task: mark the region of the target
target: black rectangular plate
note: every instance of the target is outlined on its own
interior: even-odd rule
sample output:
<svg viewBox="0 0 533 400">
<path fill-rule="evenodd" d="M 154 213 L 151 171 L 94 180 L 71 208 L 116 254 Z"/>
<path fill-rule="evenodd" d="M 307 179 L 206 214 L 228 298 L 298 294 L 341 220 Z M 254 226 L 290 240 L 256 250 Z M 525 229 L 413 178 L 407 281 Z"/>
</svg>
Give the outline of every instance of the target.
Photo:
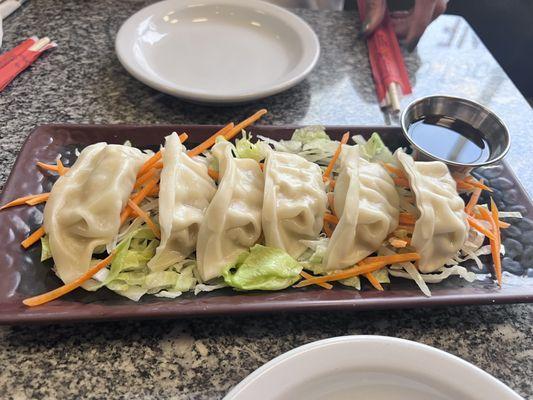
<svg viewBox="0 0 533 400">
<path fill-rule="evenodd" d="M 520 210 L 525 218 L 510 220 L 512 227 L 503 231 L 503 242 L 508 248 L 508 254 L 503 260 L 505 274 L 503 287 L 499 289 L 491 279 L 469 283 L 457 278 L 449 279 L 440 284 L 430 285 L 433 295 L 429 298 L 424 296 L 412 281 L 397 278 L 381 293 L 366 286 L 360 291 L 336 285 L 330 290 L 312 287 L 271 292 L 235 292 L 228 288 L 198 295 L 186 294 L 176 299 L 164 299 L 146 296 L 137 304 L 106 289 L 90 292 L 79 289 L 57 300 L 39 307 L 29 308 L 22 304 L 22 299 L 57 288 L 61 283 L 51 270 L 50 263 L 40 263 L 40 246 L 36 245 L 25 252 L 19 243 L 42 223 L 42 207 L 18 207 L 0 212 L 0 314 L 0 323 L 9 324 L 154 318 L 168 318 L 231 314 L 297 311 L 382 309 L 470 304 L 487 304 L 531 302 L 533 298 L 533 277 L 527 277 L 527 272 L 533 272 L 533 206 L 525 191 L 505 162 L 487 169 L 480 169 L 475 172 L 485 177 L 489 185 L 496 188 L 493 196 L 502 210 Z M 159 125 L 155 126 L 97 125 L 45 125 L 37 128 L 30 134 L 19 155 L 0 199 L 1 204 L 21 196 L 49 191 L 55 178 L 51 175 L 41 173 L 35 166 L 37 161 L 53 163 L 60 152 L 66 160 L 74 161 L 74 150 L 101 141 L 120 144 L 129 139 L 138 148 L 157 148 L 171 131 L 186 132 L 190 135 L 188 148 L 200 142 L 217 130 L 219 126 L 179 126 Z M 407 145 L 398 127 L 327 127 L 328 134 L 337 139 L 346 131 L 367 136 L 377 130 L 391 149 Z M 278 139 L 289 139 L 295 126 L 253 126 L 251 132 Z"/>
</svg>

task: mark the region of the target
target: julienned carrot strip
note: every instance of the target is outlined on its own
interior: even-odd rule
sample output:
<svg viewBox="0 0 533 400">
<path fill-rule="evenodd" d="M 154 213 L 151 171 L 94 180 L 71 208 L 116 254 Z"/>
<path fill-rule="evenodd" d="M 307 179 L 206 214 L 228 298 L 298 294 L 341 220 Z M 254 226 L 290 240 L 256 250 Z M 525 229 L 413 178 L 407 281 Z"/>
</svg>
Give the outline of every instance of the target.
<svg viewBox="0 0 533 400">
<path fill-rule="evenodd" d="M 349 138 L 349 132 L 345 132 L 334 154 L 323 175 L 324 178 L 329 178 L 330 175 L 334 167 L 336 162 L 340 155 L 342 150 L 342 146 L 348 142 Z"/>
<path fill-rule="evenodd" d="M 163 162 L 161 161 L 159 161 L 155 163 L 153 167 L 155 169 L 162 169 L 163 167 Z"/>
<path fill-rule="evenodd" d="M 303 278 L 308 279 L 314 278 L 314 276 L 302 270 L 300 273 L 300 274 Z M 329 290 L 332 289 L 333 286 L 331 284 L 327 283 L 318 283 L 317 285 Z"/>
<path fill-rule="evenodd" d="M 156 172 L 157 171 L 153 168 L 138 178 L 134 186 L 134 189 L 139 189 L 144 184 L 148 181 L 155 176 Z"/>
<path fill-rule="evenodd" d="M 378 270 L 384 267 L 390 263 L 384 262 L 374 262 L 366 264 L 359 264 L 351 268 L 333 273 L 329 275 L 322 276 L 304 280 L 295 285 L 295 287 L 302 287 L 314 284 L 327 282 L 336 281 L 360 275 Z M 418 260 L 420 257 L 418 253 L 407 253 L 403 254 L 399 254 L 395 255 L 396 259 L 393 263 L 398 263 L 414 261 Z"/>
<path fill-rule="evenodd" d="M 502 280 L 502 271 L 500 254 L 501 244 L 501 239 L 500 230 L 496 221 L 499 221 L 499 212 L 495 203 L 491 197 L 491 212 L 493 221 L 493 228 L 495 239 L 491 241 L 491 251 L 494 264 L 495 274 L 499 285 L 501 288 Z"/>
<path fill-rule="evenodd" d="M 465 212 L 469 215 L 472 215 L 473 210 L 475 205 L 478 203 L 482 190 L 481 188 L 476 188 L 472 194 L 465 208 Z"/>
<path fill-rule="evenodd" d="M 329 222 L 325 222 L 323 228 L 324 231 L 327 237 L 329 238 L 333 235 L 333 231 L 330 226 L 329 224 L 330 224 Z"/>
<path fill-rule="evenodd" d="M 267 109 L 261 109 L 249 117 L 233 127 L 233 128 L 226 133 L 225 132 L 224 136 L 226 140 L 230 140 L 244 129 L 255 122 L 259 119 L 265 114 L 267 113 Z"/>
<path fill-rule="evenodd" d="M 475 188 L 479 188 L 483 190 L 488 190 L 486 191 L 492 192 L 492 189 L 484 184 L 483 180 L 479 181 L 474 178 L 473 176 L 469 175 L 468 177 L 462 178 L 454 177 L 454 180 L 455 178 L 457 184 L 461 184 L 461 185 L 465 184 L 471 186 Z"/>
<path fill-rule="evenodd" d="M 69 168 L 64 167 L 63 163 L 62 163 L 61 159 L 58 158 L 57 161 L 58 173 L 61 177 L 62 176 L 68 172 Z"/>
<path fill-rule="evenodd" d="M 457 190 L 469 191 L 473 191 L 477 188 L 475 186 L 469 183 L 462 181 L 456 181 L 457 186 Z"/>
<path fill-rule="evenodd" d="M 399 186 L 406 188 L 408 188 L 410 187 L 408 179 L 407 179 L 403 177 L 394 177 L 393 180 L 396 185 Z"/>
<path fill-rule="evenodd" d="M 494 236 L 493 232 L 492 232 L 483 226 L 473 217 L 469 215 L 467 215 L 467 219 L 470 226 L 487 237 L 491 240 L 495 240 L 495 236 Z"/>
<path fill-rule="evenodd" d="M 159 193 L 159 185 L 156 185 L 149 193 L 148 191 L 147 197 L 150 196 L 157 196 Z"/>
<path fill-rule="evenodd" d="M 339 218 L 333 214 L 325 213 L 323 218 L 325 222 L 327 222 L 337 225 L 339 221 Z"/>
<path fill-rule="evenodd" d="M 147 212 L 144 211 L 136 204 L 130 199 L 128 199 L 128 204 L 137 215 L 143 219 L 153 232 L 157 239 L 161 238 L 160 237 L 160 231 L 156 225 L 154 223 Z"/>
<path fill-rule="evenodd" d="M 28 205 L 33 206 L 47 201 L 50 195 L 50 193 L 44 193 L 42 194 L 37 196 L 33 198 L 26 201 L 25 203 Z"/>
<path fill-rule="evenodd" d="M 41 227 L 32 233 L 28 238 L 21 242 L 22 247 L 26 249 L 28 248 L 35 243 L 40 240 L 41 237 L 44 236 L 45 232 L 44 227 L 41 226 Z"/>
<path fill-rule="evenodd" d="M 158 151 L 147 160 L 140 169 L 136 177 L 140 177 L 150 170 L 156 162 L 157 163 L 162 157 L 162 152 Z"/>
<path fill-rule="evenodd" d="M 479 213 L 481 218 L 482 219 L 486 221 L 491 222 L 492 220 L 492 216 L 489 210 L 486 208 L 478 205 L 477 207 L 476 205 L 475 211 Z M 509 223 L 499 220 L 498 223 L 499 228 L 505 229 L 509 227 L 510 225 Z"/>
<path fill-rule="evenodd" d="M 413 233 L 414 231 L 414 225 L 411 225 L 401 224 L 396 228 L 399 230 L 404 230 L 408 232 Z"/>
<path fill-rule="evenodd" d="M 137 176 L 138 177 L 142 176 L 145 173 L 149 170 L 162 158 L 162 153 L 160 149 L 158 152 L 157 152 L 148 159 L 139 170 Z M 183 133 L 179 135 L 180 142 L 183 143 L 188 139 L 188 135 L 187 133 Z"/>
<path fill-rule="evenodd" d="M 42 193 L 44 194 L 39 194 L 24 196 L 16 199 L 0 207 L 0 211 L 7 208 L 25 204 L 30 200 L 41 197 L 45 194 L 50 194 L 48 193 Z"/>
<path fill-rule="evenodd" d="M 157 178 L 153 178 L 153 179 L 148 181 L 148 182 L 139 192 L 134 195 L 131 199 L 134 203 L 138 205 L 152 190 L 157 184 L 158 180 Z M 132 209 L 127 205 L 122 212 L 121 217 L 121 226 L 131 214 Z"/>
<path fill-rule="evenodd" d="M 220 179 L 220 175 L 219 172 L 216 171 L 209 168 L 208 170 L 208 174 L 213 180 L 218 181 Z"/>
<path fill-rule="evenodd" d="M 45 170 L 49 171 L 58 172 L 58 167 L 57 165 L 53 165 L 40 162 L 37 162 L 36 165 Z"/>
<path fill-rule="evenodd" d="M 401 262 L 405 262 L 403 258 L 407 258 L 411 261 L 416 261 L 420 259 L 419 253 L 404 253 L 402 254 L 396 254 L 384 256 L 376 256 L 368 257 L 359 262 L 359 264 L 385 263 L 385 265 L 397 263 Z"/>
<path fill-rule="evenodd" d="M 366 273 L 363 275 L 367 278 L 374 288 L 380 291 L 384 291 L 384 289 L 379 281 L 375 277 L 372 273 Z"/>
<path fill-rule="evenodd" d="M 196 156 L 202 153 L 214 145 L 217 137 L 225 134 L 231 130 L 234 126 L 233 121 L 219 130 L 214 134 L 194 148 L 188 151 L 188 156 L 192 157 Z"/>
<path fill-rule="evenodd" d="M 399 223 L 401 224 L 410 225 L 414 225 L 416 222 L 416 217 L 409 213 L 403 212 L 402 211 L 399 215 Z"/>
<path fill-rule="evenodd" d="M 56 299 L 74 290 L 90 279 L 99 271 L 108 265 L 112 260 L 115 254 L 111 253 L 109 256 L 102 260 L 77 279 L 58 288 L 49 292 L 33 297 L 23 300 L 23 304 L 31 307 L 41 305 Z"/>
<path fill-rule="evenodd" d="M 383 167 L 390 173 L 395 175 L 399 178 L 406 178 L 406 176 L 404 172 L 399 168 L 387 163 L 382 163 Z"/>
</svg>

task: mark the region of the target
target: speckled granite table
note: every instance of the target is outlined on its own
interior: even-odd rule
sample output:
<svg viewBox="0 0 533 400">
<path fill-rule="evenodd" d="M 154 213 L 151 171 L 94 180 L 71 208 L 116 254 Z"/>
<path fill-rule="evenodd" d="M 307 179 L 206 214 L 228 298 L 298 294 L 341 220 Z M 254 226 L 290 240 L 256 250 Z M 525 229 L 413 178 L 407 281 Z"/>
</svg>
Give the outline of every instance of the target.
<svg viewBox="0 0 533 400">
<path fill-rule="evenodd" d="M 532 307 L 524 305 L 461 307 L 443 309 L 269 316 L 176 321 L 123 322 L 72 326 L 0 327 L 0 398 L 219 398 L 241 379 L 268 360 L 295 347 L 319 339 L 348 334 L 381 334 L 411 339 L 443 349 L 474 363 L 492 374 L 526 397 L 533 397 L 533 326 Z M 376 104 L 365 46 L 355 39 L 358 18 L 352 13 L 295 10 L 313 26 L 320 38 L 322 49 L 321 61 L 309 78 L 292 90 L 255 104 L 219 109 L 188 104 L 156 92 L 133 79 L 119 65 L 113 51 L 114 36 L 122 21 L 149 1 L 124 2 L 111 0 L 77 1 L 31 0 L 4 23 L 5 35 L 4 49 L 31 35 L 50 35 L 60 46 L 41 59 L 0 95 L 0 183 L 4 182 L 24 138 L 37 125 L 50 122 L 97 123 L 219 123 L 244 116 L 261 106 L 270 110 L 265 123 L 380 124 L 397 124 L 381 113 Z M 533 152 L 533 111 L 466 23 L 460 18 L 442 17 L 429 28 L 415 53 L 406 56 L 416 96 L 445 93 L 468 97 L 486 104 L 501 115 L 510 128 L 513 144 L 508 159 L 529 191 L 533 193 L 533 176 L 530 159 Z"/>
</svg>

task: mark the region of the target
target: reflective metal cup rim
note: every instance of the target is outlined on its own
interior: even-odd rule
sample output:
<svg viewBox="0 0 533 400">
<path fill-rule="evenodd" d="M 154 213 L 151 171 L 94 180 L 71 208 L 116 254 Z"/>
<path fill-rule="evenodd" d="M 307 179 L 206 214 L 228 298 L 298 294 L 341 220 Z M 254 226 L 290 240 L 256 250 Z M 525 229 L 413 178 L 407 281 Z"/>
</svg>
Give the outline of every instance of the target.
<svg viewBox="0 0 533 400">
<path fill-rule="evenodd" d="M 510 145 L 510 136 L 507 128 L 501 119 L 493 112 L 484 106 L 471 100 L 445 95 L 433 95 L 414 100 L 402 112 L 400 117 L 402 132 L 411 145 L 415 153 L 419 155 L 418 159 L 441 161 L 448 165 L 451 170 L 467 173 L 474 168 L 491 164 L 501 160 L 508 152 Z M 437 156 L 420 147 L 408 134 L 408 130 L 411 123 L 429 115 L 440 115 L 458 119 L 472 126 L 482 132 L 489 145 L 490 156 L 487 161 L 473 163 L 462 163 L 445 159 Z"/>
</svg>

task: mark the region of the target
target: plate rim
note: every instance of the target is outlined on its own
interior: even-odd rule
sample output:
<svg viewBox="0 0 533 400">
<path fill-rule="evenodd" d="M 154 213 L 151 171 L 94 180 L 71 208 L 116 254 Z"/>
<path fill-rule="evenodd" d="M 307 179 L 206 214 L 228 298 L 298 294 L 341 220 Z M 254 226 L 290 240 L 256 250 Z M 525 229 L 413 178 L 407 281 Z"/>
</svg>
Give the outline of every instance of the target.
<svg viewBox="0 0 533 400">
<path fill-rule="evenodd" d="M 310 45 L 309 50 L 312 55 L 310 62 L 299 71 L 295 76 L 290 79 L 279 82 L 273 86 L 261 89 L 256 89 L 247 93 L 229 95 L 209 94 L 191 90 L 181 86 L 177 87 L 170 87 L 135 66 L 134 62 L 128 61 L 127 49 L 122 47 L 122 42 L 127 41 L 126 34 L 128 27 L 138 15 L 145 13 L 147 9 L 160 7 L 162 3 L 171 3 L 177 0 L 163 0 L 147 6 L 135 12 L 124 21 L 116 34 L 114 46 L 116 55 L 120 63 L 127 72 L 142 83 L 158 91 L 186 100 L 210 104 L 236 104 L 264 98 L 284 91 L 296 85 L 306 78 L 316 65 L 320 56 L 320 43 L 318 37 L 309 24 L 296 14 L 280 6 L 261 0 L 248 0 L 244 2 L 237 0 L 202 0 L 201 4 L 222 4 L 249 8 L 253 8 L 254 5 L 272 11 L 276 14 L 280 14 L 285 18 L 292 20 L 293 26 L 298 25 L 299 29 L 295 31 L 300 39 L 304 40 Z M 189 3 L 194 4 L 198 0 L 189 0 Z"/>
<path fill-rule="evenodd" d="M 387 355 L 397 350 L 407 349 L 416 357 L 426 355 L 449 366 L 451 371 L 455 372 L 453 367 L 462 369 L 457 373 L 460 377 L 464 373 L 483 382 L 477 382 L 484 385 L 490 385 L 489 389 L 503 400 L 524 400 L 521 396 L 504 383 L 474 364 L 441 349 L 422 343 L 397 337 L 378 335 L 348 335 L 322 339 L 299 346 L 280 355 L 265 363 L 247 376 L 230 390 L 222 400 L 248 400 L 245 390 L 253 390 L 253 385 L 263 379 L 267 379 L 274 369 L 281 368 L 288 363 L 307 357 L 313 353 L 322 353 L 328 351 L 333 347 L 341 347 L 345 352 L 371 345 L 387 346 Z M 361 365 L 356 357 L 350 357 L 353 364 L 348 367 L 355 368 Z M 320 369 L 325 367 L 317 362 L 316 367 L 319 373 L 328 373 Z M 469 381 L 468 376 L 462 382 Z M 292 371 L 297 371 L 292 364 Z M 300 385 L 305 381 L 300 380 Z"/>
</svg>

